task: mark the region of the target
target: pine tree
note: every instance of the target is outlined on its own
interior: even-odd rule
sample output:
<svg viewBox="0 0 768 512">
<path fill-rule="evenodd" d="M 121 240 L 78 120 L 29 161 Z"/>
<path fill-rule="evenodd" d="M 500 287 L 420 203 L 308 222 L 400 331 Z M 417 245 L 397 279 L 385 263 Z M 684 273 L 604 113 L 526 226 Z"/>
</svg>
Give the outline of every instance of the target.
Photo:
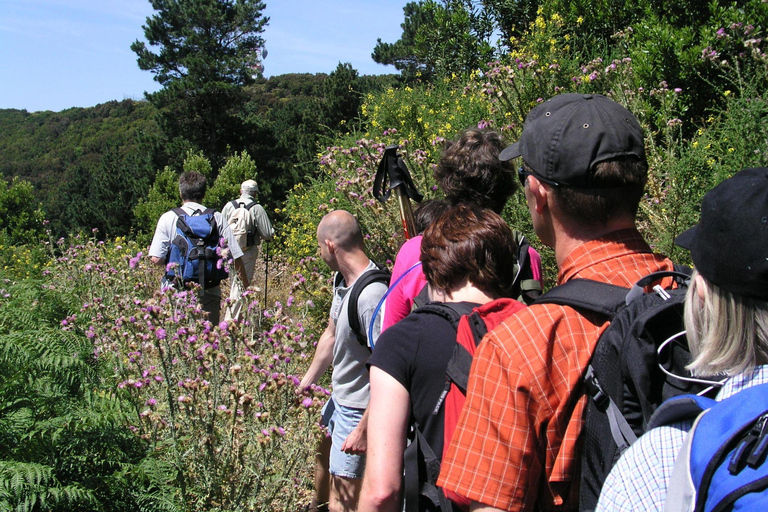
<svg viewBox="0 0 768 512">
<path fill-rule="evenodd" d="M 188 140 L 200 149 L 218 166 L 223 162 L 228 146 L 235 150 L 241 147 L 246 137 L 246 125 L 238 114 L 246 99 L 242 88 L 261 76 L 264 39 L 260 36 L 269 20 L 261 14 L 266 5 L 259 0 L 149 0 L 157 14 L 147 18 L 143 29 L 149 45 L 137 40 L 130 47 L 138 56 L 137 62 L 140 68 L 154 73 L 156 81 L 163 85 L 163 89 L 147 97 L 159 109 L 161 127 L 169 140 L 181 138 Z"/>
</svg>

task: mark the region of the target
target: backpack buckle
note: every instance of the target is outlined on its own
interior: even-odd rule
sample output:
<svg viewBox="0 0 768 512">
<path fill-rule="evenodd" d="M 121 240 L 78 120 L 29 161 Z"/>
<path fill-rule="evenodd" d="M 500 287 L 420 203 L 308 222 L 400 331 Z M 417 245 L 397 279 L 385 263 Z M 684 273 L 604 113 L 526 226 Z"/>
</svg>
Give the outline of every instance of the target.
<svg viewBox="0 0 768 512">
<path fill-rule="evenodd" d="M 588 395 L 592 398 L 599 409 L 606 410 L 610 402 L 609 396 L 605 393 L 600 384 L 591 365 L 590 365 L 587 370 L 584 380 Z"/>
<path fill-rule="evenodd" d="M 754 469 L 759 466 L 768 446 L 768 413 L 760 416 L 749 432 L 739 443 L 728 465 L 728 470 L 730 474 L 735 475 L 739 473 L 744 466 L 744 462 Z"/>
</svg>

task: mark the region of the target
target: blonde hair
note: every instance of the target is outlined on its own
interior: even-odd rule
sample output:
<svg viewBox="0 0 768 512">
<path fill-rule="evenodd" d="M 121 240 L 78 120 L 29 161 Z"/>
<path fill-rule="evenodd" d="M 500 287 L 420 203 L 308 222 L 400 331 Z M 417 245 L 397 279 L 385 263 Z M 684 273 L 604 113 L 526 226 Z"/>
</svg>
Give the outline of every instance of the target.
<svg viewBox="0 0 768 512">
<path fill-rule="evenodd" d="M 768 301 L 738 296 L 719 287 L 704 278 L 700 280 L 695 279 L 698 274 L 695 270 L 686 298 L 684 318 L 688 341 L 693 360 L 688 367 L 695 375 L 710 376 L 719 374 L 734 375 L 754 369 L 757 365 L 768 364 Z M 699 286 L 702 282 L 702 288 L 700 297 Z"/>
</svg>

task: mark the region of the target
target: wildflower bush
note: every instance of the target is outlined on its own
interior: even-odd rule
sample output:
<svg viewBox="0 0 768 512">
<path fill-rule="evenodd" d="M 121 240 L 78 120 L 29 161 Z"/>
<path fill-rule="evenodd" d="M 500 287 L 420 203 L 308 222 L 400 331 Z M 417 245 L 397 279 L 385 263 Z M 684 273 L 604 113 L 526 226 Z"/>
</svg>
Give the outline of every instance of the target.
<svg viewBox="0 0 768 512">
<path fill-rule="evenodd" d="M 110 476 L 131 498 L 123 510 L 298 510 L 312 490 L 314 447 L 324 433 L 316 421 L 329 391 L 317 386 L 311 394 L 298 396 L 294 390 L 310 361 L 319 330 L 312 316 L 317 307 L 306 293 L 321 274 L 308 280 L 298 273 L 286 276 L 286 267 L 277 264 L 272 294 L 279 299 L 268 307 L 261 303 L 262 293 L 253 290 L 245 292 L 247 314 L 243 320 L 212 325 L 205 318 L 195 290 L 158 290 L 160 273 L 136 243 L 124 240 L 98 241 L 94 238 L 81 236 L 46 243 L 52 261 L 40 274 L 38 288 L 58 300 L 54 313 L 59 337 L 82 347 L 77 357 L 91 369 L 90 385 L 94 397 L 102 397 L 98 411 L 111 403 L 110 428 L 122 434 L 124 442 L 133 441 L 130 461 L 115 462 Z M 42 473 L 26 487 L 16 487 L 16 501 L 34 504 L 42 499 L 55 503 L 53 497 L 35 492 L 34 482 L 55 490 L 64 497 L 59 503 L 88 511 L 103 495 L 83 486 L 67 487 L 61 475 L 40 465 Z M 19 292 L 10 280 L 2 290 L 4 306 L 19 302 Z M 0 487 L 15 475 L 0 464 Z M 17 465 L 23 461 L 7 462 L 18 472 L 31 470 Z"/>
</svg>

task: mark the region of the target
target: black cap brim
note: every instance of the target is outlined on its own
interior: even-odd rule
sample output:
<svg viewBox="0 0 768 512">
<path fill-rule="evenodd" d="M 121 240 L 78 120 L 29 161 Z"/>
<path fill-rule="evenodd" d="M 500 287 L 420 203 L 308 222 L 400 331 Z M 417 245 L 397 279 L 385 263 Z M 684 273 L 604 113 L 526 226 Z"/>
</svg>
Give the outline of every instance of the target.
<svg viewBox="0 0 768 512">
<path fill-rule="evenodd" d="M 500 152 L 499 157 L 499 161 L 508 161 L 521 156 L 521 153 L 519 147 L 520 144 L 519 141 L 508 146 Z"/>
<path fill-rule="evenodd" d="M 698 224 L 697 224 L 682 233 L 675 238 L 674 243 L 680 247 L 686 249 L 691 250 L 695 240 Z"/>
</svg>

